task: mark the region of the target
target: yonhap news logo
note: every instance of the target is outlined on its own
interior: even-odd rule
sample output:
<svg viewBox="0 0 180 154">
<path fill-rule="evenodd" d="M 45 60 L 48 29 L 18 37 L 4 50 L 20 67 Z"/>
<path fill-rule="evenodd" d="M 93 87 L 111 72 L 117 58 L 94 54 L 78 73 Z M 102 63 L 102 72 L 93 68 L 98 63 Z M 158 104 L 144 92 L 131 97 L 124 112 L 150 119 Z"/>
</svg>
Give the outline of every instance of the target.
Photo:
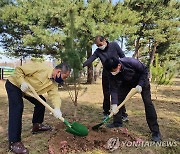
<svg viewBox="0 0 180 154">
<path fill-rule="evenodd" d="M 177 142 L 175 141 L 162 141 L 158 142 L 150 141 L 120 141 L 118 137 L 113 137 L 115 138 L 111 138 L 107 141 L 106 148 L 107 149 L 110 151 L 112 151 L 116 150 L 121 147 L 149 147 L 153 146 L 160 147 L 175 147 L 177 146 Z"/>
</svg>

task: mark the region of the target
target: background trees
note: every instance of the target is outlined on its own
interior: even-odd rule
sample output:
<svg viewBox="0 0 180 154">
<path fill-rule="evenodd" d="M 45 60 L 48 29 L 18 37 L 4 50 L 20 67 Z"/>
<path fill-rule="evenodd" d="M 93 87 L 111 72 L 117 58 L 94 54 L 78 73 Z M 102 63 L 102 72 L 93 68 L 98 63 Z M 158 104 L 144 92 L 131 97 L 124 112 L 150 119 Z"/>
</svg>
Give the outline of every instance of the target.
<svg viewBox="0 0 180 154">
<path fill-rule="evenodd" d="M 177 57 L 177 47 L 179 43 L 179 38 L 178 36 L 180 32 L 178 28 L 180 24 L 179 19 L 179 10 L 178 12 L 179 6 L 180 6 L 178 1 L 170 0 L 166 0 L 162 1 L 158 0 L 132 0 L 130 1 L 125 1 L 125 5 L 129 7 L 138 13 L 137 16 L 139 17 L 139 21 L 137 23 L 137 32 L 130 36 L 129 40 L 128 38 L 129 47 L 134 48 L 134 52 L 133 57 L 140 58 L 146 58 L 149 65 L 153 64 L 155 53 L 159 53 L 160 57 L 160 59 L 174 59 L 175 54 Z M 169 45 L 169 41 L 171 42 Z"/>
</svg>

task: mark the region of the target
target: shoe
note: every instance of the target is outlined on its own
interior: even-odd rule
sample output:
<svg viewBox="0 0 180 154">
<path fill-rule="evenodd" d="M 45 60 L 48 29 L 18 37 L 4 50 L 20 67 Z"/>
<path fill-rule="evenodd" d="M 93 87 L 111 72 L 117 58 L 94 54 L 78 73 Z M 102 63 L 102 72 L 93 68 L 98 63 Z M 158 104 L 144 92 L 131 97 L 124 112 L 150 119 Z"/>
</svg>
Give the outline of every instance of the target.
<svg viewBox="0 0 180 154">
<path fill-rule="evenodd" d="M 152 141 L 157 142 L 161 141 L 162 139 L 161 140 L 161 136 L 160 132 L 155 132 L 153 133 L 152 134 Z"/>
<path fill-rule="evenodd" d="M 129 121 L 128 116 L 122 116 L 122 121 L 124 122 L 128 122 Z"/>
<path fill-rule="evenodd" d="M 110 123 L 112 124 L 107 124 L 106 127 L 109 128 L 114 128 L 123 127 L 123 124 L 117 123 Z"/>
<path fill-rule="evenodd" d="M 29 154 L 29 152 L 27 148 L 25 147 L 24 146 L 22 142 L 13 142 L 15 143 L 10 143 L 9 148 L 10 151 L 16 154 Z"/>
<path fill-rule="evenodd" d="M 44 125 L 40 123 L 35 123 L 33 124 L 32 133 L 35 134 L 46 131 L 52 130 L 51 126 L 48 125 Z"/>
</svg>

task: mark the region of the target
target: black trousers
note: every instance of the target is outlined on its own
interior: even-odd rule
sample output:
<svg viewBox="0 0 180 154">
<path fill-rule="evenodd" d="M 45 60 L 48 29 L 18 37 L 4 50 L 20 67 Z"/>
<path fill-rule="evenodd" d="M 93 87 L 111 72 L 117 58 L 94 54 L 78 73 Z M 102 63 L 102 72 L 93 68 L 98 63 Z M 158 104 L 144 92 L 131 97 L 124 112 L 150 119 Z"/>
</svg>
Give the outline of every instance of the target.
<svg viewBox="0 0 180 154">
<path fill-rule="evenodd" d="M 8 97 L 9 103 L 9 115 L 8 132 L 8 136 L 9 142 L 17 142 L 21 141 L 22 122 L 22 115 L 24 106 L 23 102 L 23 94 L 21 90 L 16 86 L 11 83 L 11 82 L 7 80 L 5 85 Z M 28 100 L 33 104 L 35 105 L 34 110 L 33 116 L 32 123 L 42 123 L 44 119 L 45 108 L 46 107 L 39 102 L 39 101 L 32 97 L 26 96 L 24 96 L 24 98 Z M 45 101 L 46 101 L 45 99 L 41 94 L 40 97 Z"/>
<path fill-rule="evenodd" d="M 147 81 L 146 85 L 142 89 L 141 95 L 144 103 L 146 118 L 146 120 L 151 131 L 152 132 L 159 132 L 159 126 L 157 120 L 157 116 L 156 111 L 152 102 L 151 98 L 151 94 L 149 81 Z M 127 86 L 121 86 L 120 88 L 119 86 L 118 92 L 119 96 L 118 94 L 119 99 L 118 97 L 119 104 L 123 101 L 129 92 L 133 87 Z M 113 116 L 113 122 L 116 123 L 122 123 L 122 109 L 120 109 L 120 110 L 117 114 Z"/>
<path fill-rule="evenodd" d="M 103 108 L 104 112 L 102 113 L 107 114 L 111 113 L 109 112 L 111 103 L 110 102 L 110 89 L 109 76 L 111 74 L 104 69 L 103 70 L 102 77 L 102 81 L 103 97 L 104 97 L 103 104 Z M 125 105 L 124 105 L 121 110 L 122 110 L 122 116 L 127 117 L 128 115 L 126 112 L 126 110 Z"/>
</svg>

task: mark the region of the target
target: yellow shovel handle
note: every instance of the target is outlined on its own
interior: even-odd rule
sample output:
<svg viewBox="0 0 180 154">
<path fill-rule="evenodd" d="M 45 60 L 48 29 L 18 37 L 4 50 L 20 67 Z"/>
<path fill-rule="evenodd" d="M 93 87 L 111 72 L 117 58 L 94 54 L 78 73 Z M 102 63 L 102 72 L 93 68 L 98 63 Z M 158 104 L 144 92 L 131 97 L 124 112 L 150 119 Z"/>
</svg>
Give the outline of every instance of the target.
<svg viewBox="0 0 180 154">
<path fill-rule="evenodd" d="M 30 92 L 25 92 L 32 97 L 36 98 L 40 103 L 41 103 L 54 114 L 54 112 L 53 108 L 48 105 L 45 101 L 41 99 L 32 86 L 28 83 L 29 89 L 32 91 Z M 64 118 L 62 117 L 60 118 L 59 119 L 63 122 L 64 122 Z M 31 94 L 31 92 L 32 92 L 32 93 Z"/>
<path fill-rule="evenodd" d="M 137 93 L 137 92 L 136 88 L 132 88 L 130 92 L 128 94 L 124 100 L 117 108 L 118 111 L 129 99 Z M 112 111 L 109 116 L 110 117 L 112 117 L 114 115 Z M 116 112 L 116 114 L 117 114 L 117 113 Z"/>
</svg>

